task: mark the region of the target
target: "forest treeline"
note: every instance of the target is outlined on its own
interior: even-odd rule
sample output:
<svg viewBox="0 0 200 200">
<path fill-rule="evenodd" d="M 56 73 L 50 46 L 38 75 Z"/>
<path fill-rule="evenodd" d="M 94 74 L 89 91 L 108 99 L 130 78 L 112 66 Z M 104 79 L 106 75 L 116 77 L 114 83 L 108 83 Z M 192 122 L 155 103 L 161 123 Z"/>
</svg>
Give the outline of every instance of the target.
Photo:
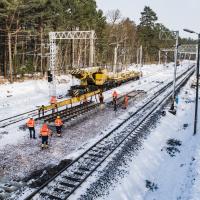
<svg viewBox="0 0 200 200">
<path fill-rule="evenodd" d="M 146 6 L 141 13 L 140 23 L 136 26 L 135 22 L 128 18 L 122 17 L 119 10 L 112 10 L 105 13 L 97 7 L 96 0 L 4 0 L 0 0 L 0 75 L 13 81 L 18 74 L 31 73 L 35 73 L 39 72 L 42 74 L 47 71 L 49 63 L 49 37 L 48 33 L 51 31 L 74 31 L 95 30 L 97 38 L 95 42 L 95 65 L 113 65 L 114 49 L 117 45 L 118 56 L 117 61 L 119 65 L 126 65 L 132 63 L 136 63 L 137 59 L 138 49 L 142 44 L 143 50 L 143 63 L 152 63 L 158 60 L 158 49 L 174 47 L 174 40 L 166 41 L 159 38 L 160 30 L 169 31 L 167 27 L 158 22 L 158 18 L 156 14 L 150 7 Z M 78 66 L 85 67 L 89 65 L 89 42 L 82 40 L 73 41 L 73 46 L 71 40 L 65 40 L 58 43 L 60 49 L 58 57 L 58 71 L 64 71 Z M 194 43 L 195 41 L 183 39 L 184 43 Z M 72 53 L 74 58 L 72 66 Z"/>
</svg>

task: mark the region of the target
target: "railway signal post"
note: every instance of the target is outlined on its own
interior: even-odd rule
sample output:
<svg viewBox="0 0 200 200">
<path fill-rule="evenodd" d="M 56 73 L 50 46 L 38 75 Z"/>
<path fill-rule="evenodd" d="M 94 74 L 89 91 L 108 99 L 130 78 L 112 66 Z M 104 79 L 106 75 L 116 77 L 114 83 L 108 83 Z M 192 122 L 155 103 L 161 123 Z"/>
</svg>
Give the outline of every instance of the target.
<svg viewBox="0 0 200 200">
<path fill-rule="evenodd" d="M 200 45 L 200 33 L 195 33 L 197 32 L 187 29 L 182 29 L 185 31 L 190 33 L 194 33 L 198 35 L 198 42 L 197 55 L 197 59 L 196 74 L 196 91 L 195 106 L 195 111 L 194 126 L 194 130 L 193 135 L 196 135 L 197 129 L 198 113 L 198 99 L 199 93 L 198 95 L 199 85 L 199 61 Z"/>
</svg>

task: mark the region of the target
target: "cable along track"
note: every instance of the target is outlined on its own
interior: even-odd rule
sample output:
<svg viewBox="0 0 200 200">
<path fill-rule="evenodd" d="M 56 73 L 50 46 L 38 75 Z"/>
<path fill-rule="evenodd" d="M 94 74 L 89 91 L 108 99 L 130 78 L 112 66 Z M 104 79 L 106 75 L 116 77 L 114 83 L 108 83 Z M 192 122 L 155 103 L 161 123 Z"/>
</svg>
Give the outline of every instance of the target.
<svg viewBox="0 0 200 200">
<path fill-rule="evenodd" d="M 167 84 L 158 91 L 143 105 L 122 122 L 116 127 L 87 150 L 77 158 L 68 166 L 62 170 L 39 188 L 23 199 L 28 200 L 32 199 L 35 200 L 46 200 L 44 199 L 59 200 L 67 199 L 73 194 L 75 190 L 79 188 L 80 186 L 115 150 L 119 148 L 124 141 L 135 134 L 134 130 L 135 131 L 139 131 L 140 127 L 155 110 L 164 102 L 169 99 L 172 93 L 172 81 Z M 177 77 L 177 82 L 176 91 L 190 78 L 194 71 L 194 67 L 192 67 L 187 71 L 186 71 L 181 75 Z M 18 200 L 23 198 L 17 197 Z"/>
</svg>

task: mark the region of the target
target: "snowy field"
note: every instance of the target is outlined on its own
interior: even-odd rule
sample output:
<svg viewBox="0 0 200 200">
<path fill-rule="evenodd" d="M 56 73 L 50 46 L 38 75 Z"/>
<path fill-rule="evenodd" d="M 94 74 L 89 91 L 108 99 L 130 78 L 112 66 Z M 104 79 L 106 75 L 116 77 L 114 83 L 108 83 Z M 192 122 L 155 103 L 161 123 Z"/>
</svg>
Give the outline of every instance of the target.
<svg viewBox="0 0 200 200">
<path fill-rule="evenodd" d="M 19 125 L 25 123 L 25 121 L 2 129 L 0 129 L 0 164 L 3 166 L 0 171 L 0 182 L 6 182 L 10 179 L 22 178 L 27 176 L 35 170 L 41 169 L 50 164 L 54 165 L 59 163 L 63 159 L 73 159 L 92 143 L 97 140 L 103 130 L 111 128 L 115 125 L 117 120 L 116 118 L 121 116 L 126 111 L 122 110 L 118 111 L 117 116 L 112 111 L 112 109 L 108 108 L 100 113 L 95 113 L 88 117 L 80 120 L 71 126 L 66 126 L 62 139 L 52 138 L 50 149 L 46 153 L 46 158 L 40 152 L 40 139 L 35 140 L 33 141 L 28 138 L 29 136 L 28 130 L 24 131 L 19 129 Z M 8 84 L 0 86 L 0 101 L 1 105 L 0 114 L 0 118 L 3 119 L 16 114 L 22 113 L 26 111 L 32 110 L 43 104 L 48 104 L 49 99 L 48 92 L 48 85 L 45 80 L 29 81 L 21 83 Z M 173 72 L 173 66 L 144 66 L 142 69 L 144 75 L 141 80 L 128 83 L 117 88 L 118 93 L 121 95 L 136 89 L 147 91 L 153 87 L 161 85 L 167 81 L 172 80 Z M 63 76 L 58 81 L 58 95 L 65 95 L 73 80 L 69 77 Z M 151 199 L 151 196 L 147 197 L 146 195 L 156 194 L 159 189 L 154 193 L 148 192 L 146 188 L 142 188 L 145 184 L 142 179 L 138 183 L 137 191 L 138 199 Z M 159 133 L 155 142 L 153 139 L 145 146 L 144 151 L 148 147 L 152 147 L 151 142 L 160 149 L 158 141 L 164 141 L 167 137 L 171 137 L 172 132 L 169 128 L 162 138 Z M 156 160 L 154 161 L 159 164 L 151 166 L 151 163 L 144 162 L 150 167 L 149 176 L 151 174 L 155 176 L 158 166 L 162 165 Z M 172 120 L 174 127 L 169 126 L 171 129 L 181 125 L 181 120 L 178 126 L 176 122 L 173 117 L 167 114 L 166 119 Z M 113 89 L 104 93 L 105 99 L 107 102 L 111 98 Z M 178 73 L 188 68 L 188 63 L 186 63 L 178 67 Z M 123 190 L 122 182 L 129 182 L 128 179 L 124 179 L 119 186 L 116 187 L 118 191 Z M 117 199 L 114 194 L 118 192 L 110 193 L 107 199 Z M 180 115 L 181 112 L 186 111 L 186 108 L 182 109 L 180 106 L 178 116 L 185 116 L 185 114 Z M 36 133 L 38 134 L 40 126 L 39 123 L 36 127 Z M 136 168 L 141 165 L 141 158 L 138 157 L 138 165 Z M 187 95 L 189 99 L 193 96 L 193 91 Z M 148 173 L 143 176 L 150 180 Z M 191 129 L 191 123 L 188 128 L 186 132 Z M 131 199 L 125 195 L 123 199 Z M 155 148 L 152 153 L 158 153 Z M 192 106 L 192 102 L 185 105 Z M 140 153 L 144 155 L 146 152 L 141 151 Z M 151 138 L 152 134 L 145 143 Z M 5 134 L 1 134 L 3 132 L 8 132 Z M 135 180 L 139 180 L 137 176 Z M 157 181 L 151 179 L 152 182 Z M 192 112 L 191 108 L 188 109 Z M 129 196 L 128 192 L 125 193 Z M 136 106 L 134 103 L 132 106 Z M 141 170 L 139 173 L 143 173 Z M 141 195 L 139 191 L 142 191 Z M 159 183 L 157 183 L 159 188 Z"/>
</svg>

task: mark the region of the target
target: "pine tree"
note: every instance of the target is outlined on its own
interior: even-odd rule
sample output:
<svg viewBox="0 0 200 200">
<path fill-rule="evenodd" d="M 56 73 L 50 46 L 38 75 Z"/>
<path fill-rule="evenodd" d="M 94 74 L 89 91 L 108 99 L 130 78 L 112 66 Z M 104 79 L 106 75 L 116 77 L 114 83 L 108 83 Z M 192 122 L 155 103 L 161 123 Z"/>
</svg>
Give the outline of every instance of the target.
<svg viewBox="0 0 200 200">
<path fill-rule="evenodd" d="M 156 14 L 150 7 L 146 6 L 145 7 L 143 12 L 141 12 L 140 25 L 138 26 L 144 27 L 148 27 L 153 28 L 155 25 L 155 23 L 158 19 Z"/>
<path fill-rule="evenodd" d="M 144 61 L 149 62 L 150 62 L 154 61 L 155 57 L 156 54 L 159 48 L 157 44 L 156 45 L 156 40 L 158 40 L 158 36 L 156 33 L 156 22 L 158 18 L 157 17 L 156 13 L 149 7 L 145 6 L 144 10 L 145 11 L 141 12 L 140 24 L 138 26 L 138 31 L 137 29 L 139 44 L 143 46 L 144 54 Z"/>
</svg>

